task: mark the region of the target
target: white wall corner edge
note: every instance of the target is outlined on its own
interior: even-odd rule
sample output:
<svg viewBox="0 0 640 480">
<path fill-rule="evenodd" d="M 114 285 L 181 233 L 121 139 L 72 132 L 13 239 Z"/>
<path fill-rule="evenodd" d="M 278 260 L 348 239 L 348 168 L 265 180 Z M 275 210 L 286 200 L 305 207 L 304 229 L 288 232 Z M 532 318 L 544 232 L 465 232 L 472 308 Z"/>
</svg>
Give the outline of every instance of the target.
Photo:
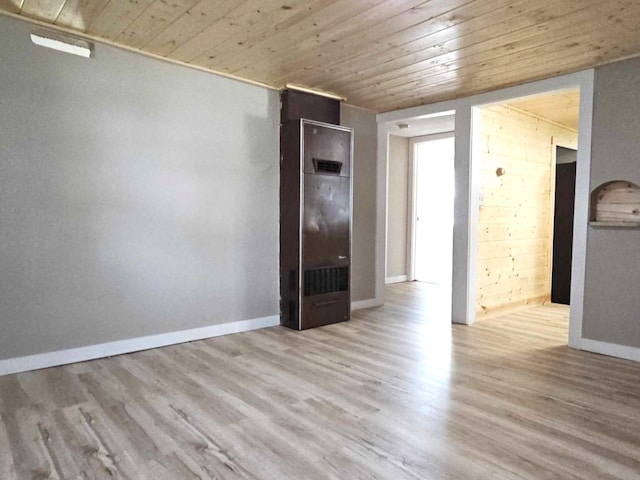
<svg viewBox="0 0 640 480">
<path fill-rule="evenodd" d="M 355 311 L 370 308 L 381 306 L 383 303 L 381 300 L 374 298 L 370 299 L 357 301 L 351 301 L 351 311 Z"/>
<path fill-rule="evenodd" d="M 640 362 L 640 348 L 636 347 L 622 345 L 582 338 L 581 343 L 581 350 L 594 353 L 610 356 L 633 361 Z"/>
<path fill-rule="evenodd" d="M 406 282 L 408 278 L 407 275 L 399 275 L 401 276 L 386 277 L 385 280 L 385 284 L 390 284 Z"/>
<path fill-rule="evenodd" d="M 0 376 L 91 360 L 188 342 L 280 325 L 280 319 L 278 315 L 269 316 L 179 331 L 134 338 L 75 348 L 0 360 Z"/>
</svg>

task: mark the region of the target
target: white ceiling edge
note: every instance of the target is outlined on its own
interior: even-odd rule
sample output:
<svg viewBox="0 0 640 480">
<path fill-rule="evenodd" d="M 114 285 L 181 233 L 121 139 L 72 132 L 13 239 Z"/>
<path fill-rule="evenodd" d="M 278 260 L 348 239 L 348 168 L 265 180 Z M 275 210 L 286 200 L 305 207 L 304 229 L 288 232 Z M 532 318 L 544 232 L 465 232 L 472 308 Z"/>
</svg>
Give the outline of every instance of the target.
<svg viewBox="0 0 640 480">
<path fill-rule="evenodd" d="M 414 118 L 395 122 L 387 124 L 387 130 L 389 134 L 400 136 L 408 138 L 429 135 L 451 132 L 455 130 L 455 114 L 448 114 L 448 115 L 428 117 L 426 118 Z M 408 125 L 408 128 L 401 128 L 397 125 Z"/>
</svg>

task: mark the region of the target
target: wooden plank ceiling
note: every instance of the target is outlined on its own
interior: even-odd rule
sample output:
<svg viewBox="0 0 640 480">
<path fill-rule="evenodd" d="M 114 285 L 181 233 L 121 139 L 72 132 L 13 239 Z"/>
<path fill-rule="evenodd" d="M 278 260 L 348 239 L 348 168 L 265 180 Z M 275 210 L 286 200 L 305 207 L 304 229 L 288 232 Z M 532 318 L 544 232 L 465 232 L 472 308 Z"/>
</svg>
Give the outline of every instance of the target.
<svg viewBox="0 0 640 480">
<path fill-rule="evenodd" d="M 557 92 L 523 98 L 510 101 L 506 105 L 551 121 L 555 123 L 569 128 L 578 131 L 579 115 L 580 93 L 578 89 L 575 90 Z"/>
<path fill-rule="evenodd" d="M 334 92 L 347 98 L 349 103 L 381 112 L 464 96 L 583 69 L 640 53 L 640 1 L 632 0 L 332 0 L 0 0 L 1 9 L 171 59 L 281 88 L 288 83 Z"/>
</svg>

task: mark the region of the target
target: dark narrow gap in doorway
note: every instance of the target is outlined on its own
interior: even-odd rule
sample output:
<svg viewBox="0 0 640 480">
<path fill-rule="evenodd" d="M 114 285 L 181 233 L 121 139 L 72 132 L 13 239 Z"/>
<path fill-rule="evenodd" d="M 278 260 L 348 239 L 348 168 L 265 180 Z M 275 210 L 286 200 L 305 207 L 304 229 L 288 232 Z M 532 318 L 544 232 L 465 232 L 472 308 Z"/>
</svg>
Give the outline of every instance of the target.
<svg viewBox="0 0 640 480">
<path fill-rule="evenodd" d="M 557 146 L 556 151 L 556 172 L 553 244 L 552 278 L 551 287 L 551 302 L 556 303 L 570 305 L 572 254 L 576 174 L 577 150 Z"/>
</svg>

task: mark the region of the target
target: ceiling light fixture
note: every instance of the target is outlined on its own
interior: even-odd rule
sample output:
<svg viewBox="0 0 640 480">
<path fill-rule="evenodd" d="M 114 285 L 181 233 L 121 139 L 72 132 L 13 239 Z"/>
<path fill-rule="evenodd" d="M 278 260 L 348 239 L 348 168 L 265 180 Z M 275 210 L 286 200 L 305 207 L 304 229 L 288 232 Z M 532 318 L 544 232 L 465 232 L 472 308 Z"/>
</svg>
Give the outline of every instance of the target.
<svg viewBox="0 0 640 480">
<path fill-rule="evenodd" d="M 89 42 L 82 40 L 60 35 L 55 33 L 45 32 L 39 33 L 31 33 L 31 39 L 34 44 L 44 47 L 80 56 L 86 58 L 91 58 L 93 55 L 93 44 Z"/>
<path fill-rule="evenodd" d="M 333 93 L 321 91 L 306 87 L 287 83 L 285 88 L 304 92 L 326 97 L 331 98 L 342 101 L 346 101 L 346 97 L 341 96 Z"/>
</svg>

